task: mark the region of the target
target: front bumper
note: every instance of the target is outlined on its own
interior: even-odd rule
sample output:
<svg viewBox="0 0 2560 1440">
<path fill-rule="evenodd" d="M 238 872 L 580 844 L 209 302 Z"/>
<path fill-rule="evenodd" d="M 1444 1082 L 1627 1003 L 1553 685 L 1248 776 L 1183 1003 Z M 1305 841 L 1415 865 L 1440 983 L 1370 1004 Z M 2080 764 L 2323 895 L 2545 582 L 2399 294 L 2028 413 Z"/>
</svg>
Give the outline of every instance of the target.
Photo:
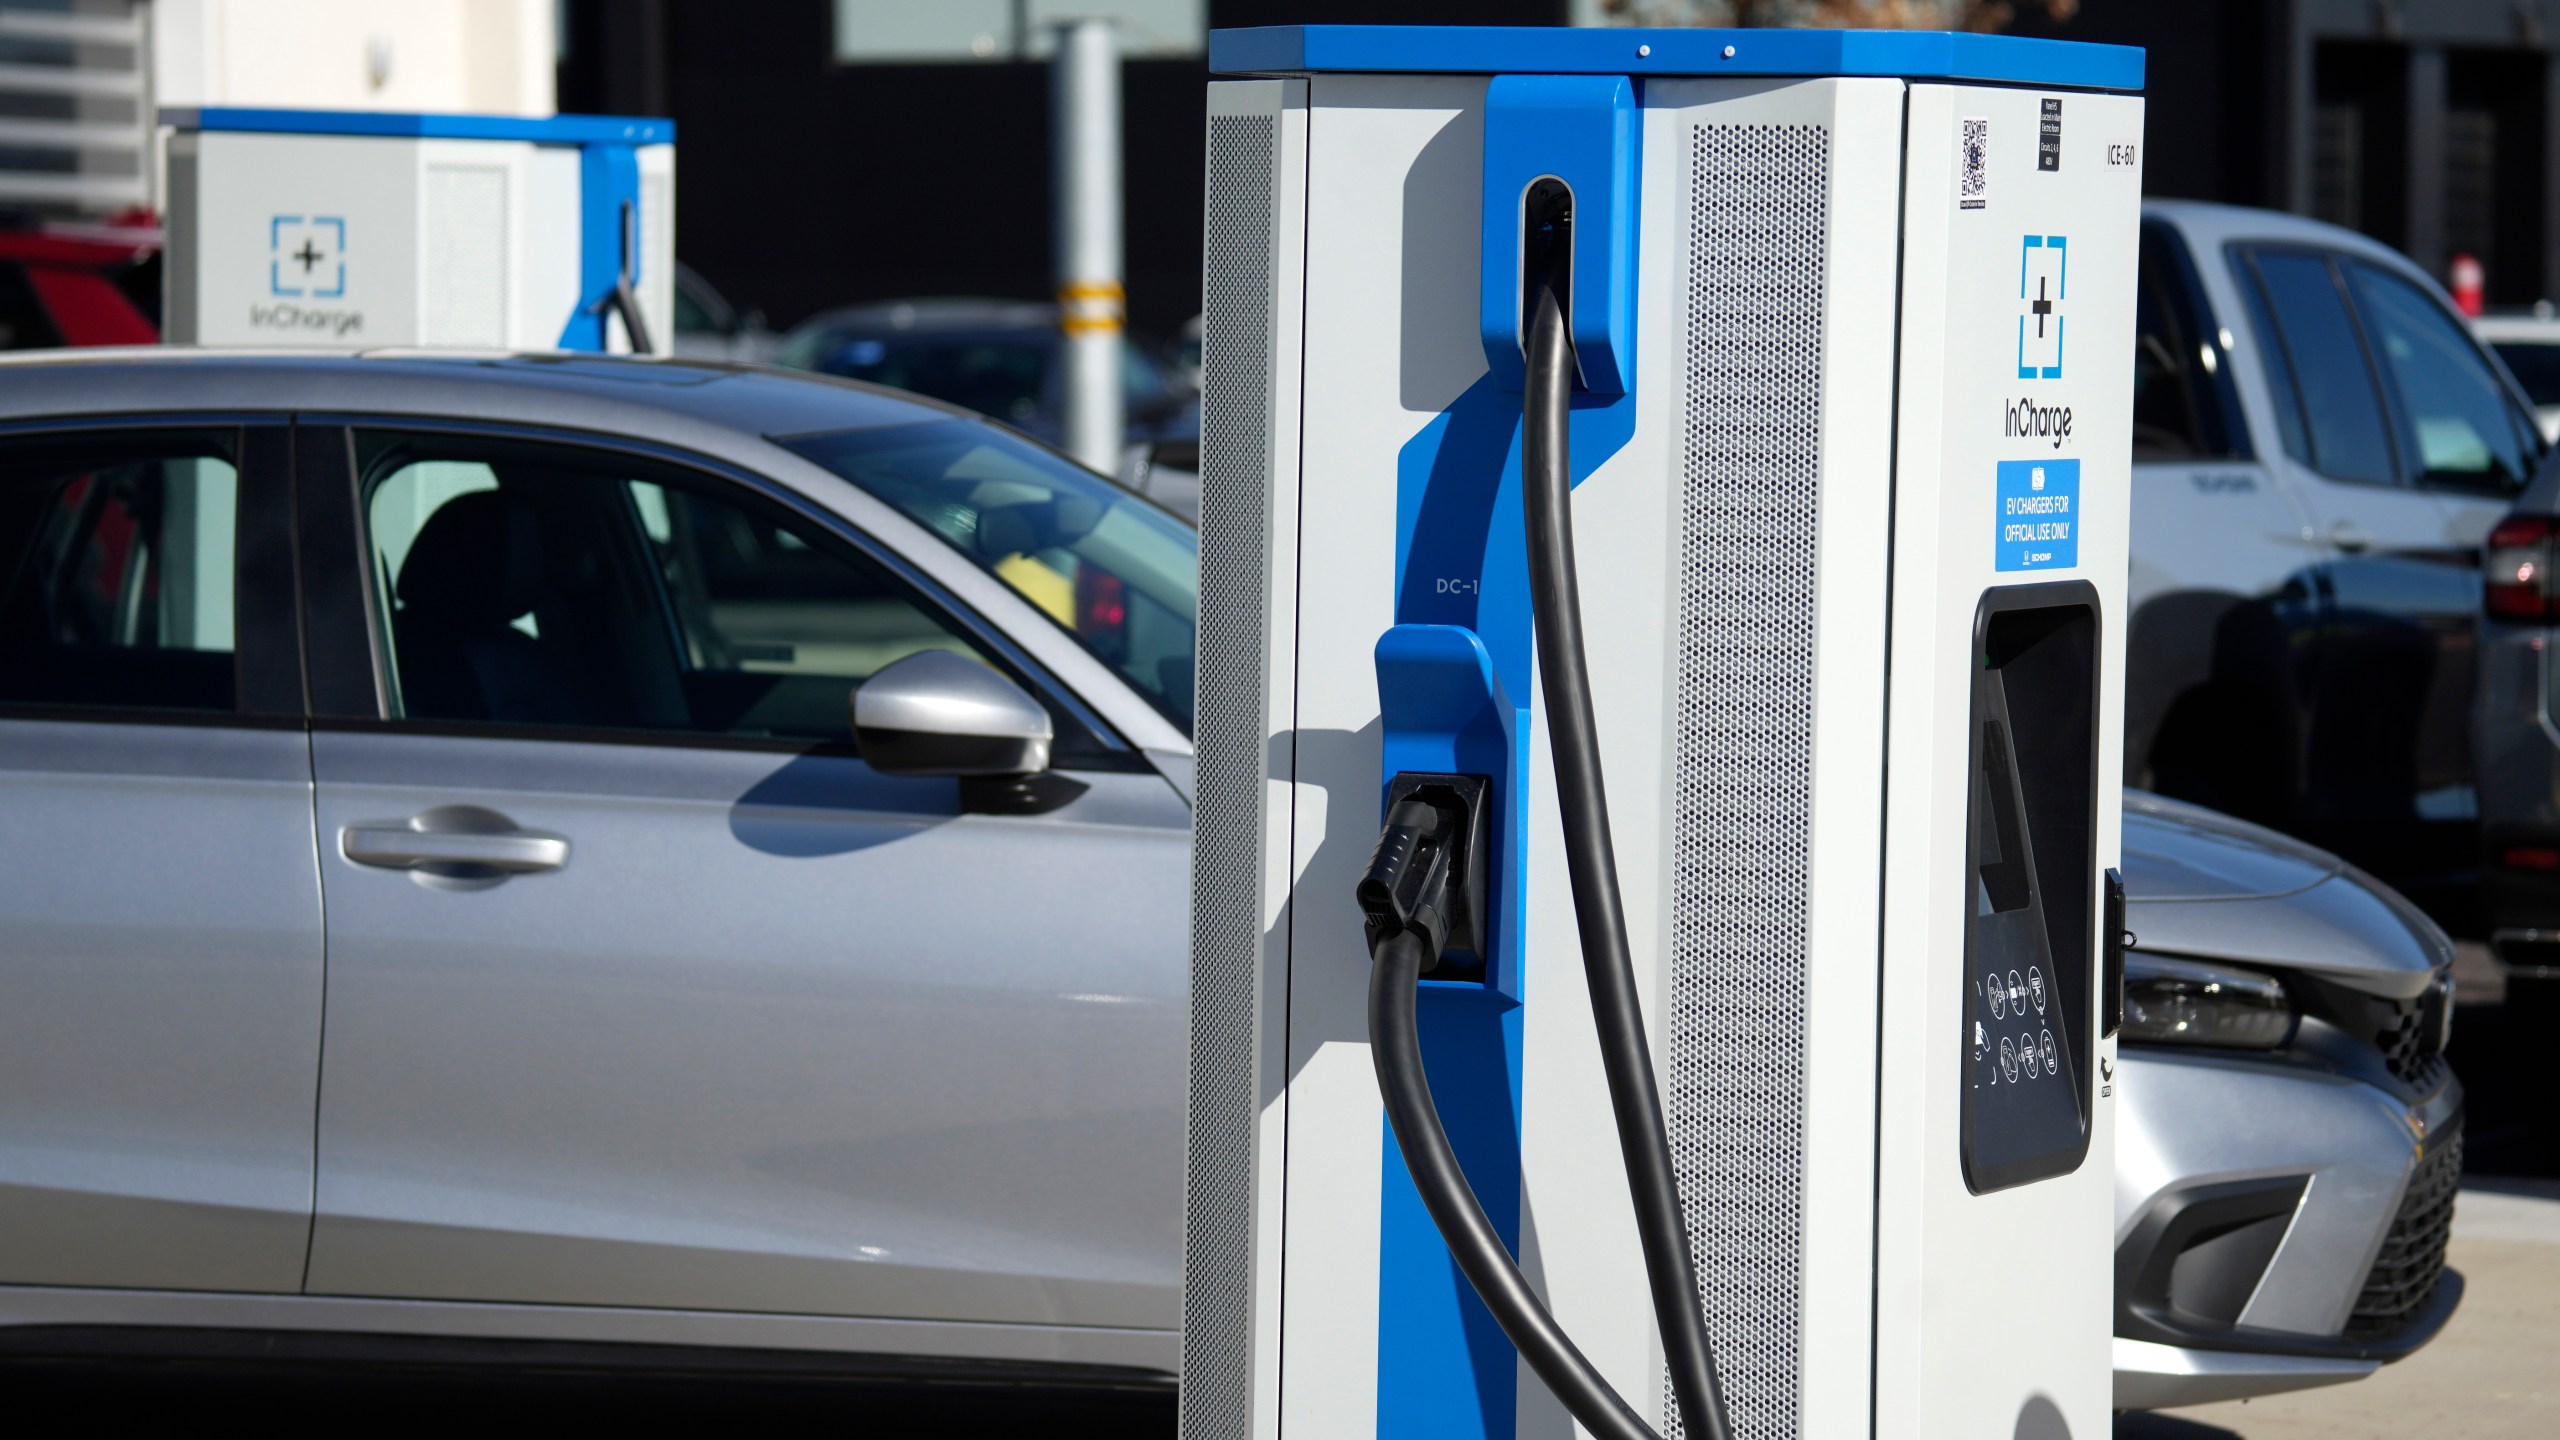
<svg viewBox="0 0 2560 1440">
<path fill-rule="evenodd" d="M 2167 1408 L 2242 1399 L 2363 1379 L 2380 1368 L 2380 1361 L 2325 1358 L 2187 1349 L 2119 1336 L 2113 1340 L 2113 1406 L 2119 1410 Z"/>
<path fill-rule="evenodd" d="M 2279 1053 L 2251 1057 L 2128 1046 L 2119 1058 L 2126 1108 L 2118 1131 L 2116 1403 L 2120 1409 L 2193 1404 L 2351 1380 L 2427 1344 L 2458 1306 L 2462 1283 L 2441 1265 L 2459 1167 L 2462 1091 L 2448 1071 L 2422 1095 L 2392 1091 Z"/>
</svg>

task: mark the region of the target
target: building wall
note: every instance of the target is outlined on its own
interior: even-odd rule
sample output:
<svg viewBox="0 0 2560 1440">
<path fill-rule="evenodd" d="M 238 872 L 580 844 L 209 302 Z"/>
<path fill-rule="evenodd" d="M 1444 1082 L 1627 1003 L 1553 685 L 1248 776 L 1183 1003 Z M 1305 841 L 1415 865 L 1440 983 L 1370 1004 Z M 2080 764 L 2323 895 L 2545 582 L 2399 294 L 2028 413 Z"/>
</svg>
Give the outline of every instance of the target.
<svg viewBox="0 0 2560 1440">
<path fill-rule="evenodd" d="M 2019 33 L 2143 45 L 2149 57 L 2147 185 L 2151 193 L 2291 210 L 2355 228 L 2399 248 L 2440 278 L 2457 252 L 2483 261 L 2491 304 L 2520 304 L 2560 295 L 2560 160 L 2560 0 L 2083 0 L 2074 18 L 2061 24 L 2022 5 L 2013 29 Z"/>
<path fill-rule="evenodd" d="M 153 11 L 153 76 L 157 102 L 166 106 L 217 105 L 418 111 L 459 111 L 541 116 L 555 113 L 554 0 L 155 0 Z"/>
</svg>

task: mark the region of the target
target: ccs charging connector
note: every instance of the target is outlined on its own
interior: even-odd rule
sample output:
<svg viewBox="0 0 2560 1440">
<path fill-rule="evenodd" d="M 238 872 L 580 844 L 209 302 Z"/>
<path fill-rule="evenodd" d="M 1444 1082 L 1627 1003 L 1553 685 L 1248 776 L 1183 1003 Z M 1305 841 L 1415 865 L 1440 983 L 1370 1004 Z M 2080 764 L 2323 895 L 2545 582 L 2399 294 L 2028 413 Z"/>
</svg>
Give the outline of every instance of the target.
<svg viewBox="0 0 2560 1440">
<path fill-rule="evenodd" d="M 1403 772 L 1395 776 L 1389 788 L 1386 819 L 1356 895 L 1366 917 L 1368 940 L 1373 952 L 1389 937 L 1409 930 L 1424 942 L 1425 974 L 1442 969 L 1482 973 L 1484 949 L 1488 780 L 1480 776 Z"/>
</svg>

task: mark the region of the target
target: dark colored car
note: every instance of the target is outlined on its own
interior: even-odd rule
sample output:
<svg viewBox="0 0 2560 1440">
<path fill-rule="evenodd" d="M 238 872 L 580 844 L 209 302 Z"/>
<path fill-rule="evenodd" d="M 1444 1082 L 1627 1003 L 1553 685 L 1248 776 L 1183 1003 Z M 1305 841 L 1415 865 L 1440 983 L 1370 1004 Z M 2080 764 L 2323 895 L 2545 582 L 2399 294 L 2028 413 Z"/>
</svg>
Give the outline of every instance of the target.
<svg viewBox="0 0 2560 1440">
<path fill-rule="evenodd" d="M 805 322 L 785 337 L 778 359 L 781 364 L 910 391 L 975 411 L 1054 444 L 1062 438 L 1063 397 L 1058 316 L 1053 305 L 999 300 L 954 298 L 889 302 L 831 310 Z M 1132 446 L 1198 440 L 1197 394 L 1158 359 L 1150 347 L 1134 340 L 1123 348 L 1128 441 Z"/>
<path fill-rule="evenodd" d="M 2471 739 L 2481 775 L 2482 861 L 2481 912 L 2493 953 L 2506 972 L 2508 1009 L 2538 1027 L 2560 1018 L 2560 702 L 2560 682 L 2550 654 L 2560 629 L 2560 581 L 2552 573 L 2560 558 L 2560 464 L 2546 468 L 2491 533 L 2485 545 L 2483 611 L 2478 633 L 2479 679 Z"/>
</svg>

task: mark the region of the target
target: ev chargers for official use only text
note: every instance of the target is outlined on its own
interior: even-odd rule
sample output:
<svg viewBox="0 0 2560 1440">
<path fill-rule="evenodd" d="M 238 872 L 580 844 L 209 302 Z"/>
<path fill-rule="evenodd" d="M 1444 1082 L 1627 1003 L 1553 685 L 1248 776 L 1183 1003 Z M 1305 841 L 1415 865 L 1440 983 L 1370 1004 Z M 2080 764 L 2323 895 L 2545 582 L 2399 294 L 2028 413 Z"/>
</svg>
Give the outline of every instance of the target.
<svg viewBox="0 0 2560 1440">
<path fill-rule="evenodd" d="M 1579 1349 L 1657 1431 L 1676 1432 L 1581 962 L 1522 561 L 1523 205 L 1541 183 L 1570 190 L 1571 523 L 1617 863 L 1709 1339 L 1737 1436 L 2104 1437 L 2110 1425 L 2115 883 L 2143 69 L 2140 50 L 1964 33 L 1304 26 L 1213 34 L 1208 108 L 1202 574 L 1182 1415 L 1186 1436 L 1565 1436 L 1574 1427 L 1455 1270 L 1382 1116 L 1363 1005 L 1373 968 L 1354 898 L 1396 773 L 1459 771 L 1491 782 L 1482 966 L 1419 986 L 1429 1087 L 1475 1195 Z"/>
<path fill-rule="evenodd" d="M 227 346 L 448 346 L 629 351 L 635 348 L 631 311 L 645 340 L 662 349 L 672 337 L 674 294 L 674 123 L 663 119 L 571 115 L 541 118 L 208 107 L 169 111 L 164 334 L 171 342 Z"/>
</svg>

